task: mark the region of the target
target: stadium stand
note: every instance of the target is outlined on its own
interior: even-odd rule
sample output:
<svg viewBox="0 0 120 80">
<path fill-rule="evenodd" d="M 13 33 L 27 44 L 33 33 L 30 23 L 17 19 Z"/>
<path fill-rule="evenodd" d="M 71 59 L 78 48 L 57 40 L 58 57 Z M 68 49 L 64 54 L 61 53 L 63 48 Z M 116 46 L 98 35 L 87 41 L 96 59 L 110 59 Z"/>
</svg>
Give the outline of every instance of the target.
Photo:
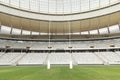
<svg viewBox="0 0 120 80">
<path fill-rule="evenodd" d="M 69 61 L 72 61 L 74 65 L 113 65 L 120 64 L 120 57 L 119 53 L 120 53 L 119 51 L 115 52 L 86 52 L 70 53 L 0 53 L 0 65 L 46 65 L 48 60 L 49 62 L 50 60 L 50 64 L 57 65 L 67 65 L 71 62 Z"/>
<path fill-rule="evenodd" d="M 114 39 L 102 40 L 88 41 L 77 41 L 71 42 L 71 45 L 73 49 L 90 49 L 92 45 L 93 47 L 94 48 L 98 49 L 102 48 L 100 49 L 104 48 L 102 49 L 109 48 L 113 48 L 111 47 L 115 48 L 119 48 L 120 46 L 120 39 L 118 38 L 119 39 Z M 0 48 L 5 48 L 6 46 L 10 46 L 12 48 L 23 48 L 30 47 L 31 50 L 48 50 L 48 46 L 49 42 L 41 42 L 29 41 L 31 42 L 27 41 L 19 41 L 5 40 L 0 40 L 0 45 L 1 43 Z M 50 44 L 53 49 L 69 49 L 68 46 L 69 46 L 69 42 L 51 42 Z"/>
<path fill-rule="evenodd" d="M 34 64 L 39 65 L 45 64 L 45 61 L 48 54 L 46 53 L 27 53 L 22 59 L 18 61 L 18 65 L 36 65 Z"/>
<path fill-rule="evenodd" d="M 93 53 L 73 53 L 73 57 L 78 64 L 103 64 L 103 62 Z"/>
<path fill-rule="evenodd" d="M 0 57 L 0 65 L 12 65 L 12 64 L 16 62 L 14 61 L 16 61 L 24 54 L 22 53 L 23 54 L 19 53 L 6 53 Z"/>
<path fill-rule="evenodd" d="M 103 59 L 109 64 L 120 64 L 120 57 L 117 53 L 113 52 L 101 52 L 97 53 L 97 54 L 103 58 L 101 59 Z"/>
<path fill-rule="evenodd" d="M 49 53 L 49 58 L 48 59 L 50 62 L 50 64 L 69 64 L 71 59 L 71 54 L 69 53 L 51 53 L 50 55 Z"/>
</svg>

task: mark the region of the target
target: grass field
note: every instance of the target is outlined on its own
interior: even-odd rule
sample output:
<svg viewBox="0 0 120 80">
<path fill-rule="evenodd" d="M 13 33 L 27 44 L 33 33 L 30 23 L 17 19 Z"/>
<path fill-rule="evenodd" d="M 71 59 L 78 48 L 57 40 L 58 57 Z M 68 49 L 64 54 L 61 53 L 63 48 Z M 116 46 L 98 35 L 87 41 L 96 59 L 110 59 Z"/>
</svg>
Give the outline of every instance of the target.
<svg viewBox="0 0 120 80">
<path fill-rule="evenodd" d="M 19 66 L 15 67 L 0 67 L 0 80 L 120 80 L 120 66 L 74 66 L 74 69 L 71 70 L 67 67 L 69 66 L 52 66 L 50 70 L 47 70 L 45 66 Z"/>
</svg>

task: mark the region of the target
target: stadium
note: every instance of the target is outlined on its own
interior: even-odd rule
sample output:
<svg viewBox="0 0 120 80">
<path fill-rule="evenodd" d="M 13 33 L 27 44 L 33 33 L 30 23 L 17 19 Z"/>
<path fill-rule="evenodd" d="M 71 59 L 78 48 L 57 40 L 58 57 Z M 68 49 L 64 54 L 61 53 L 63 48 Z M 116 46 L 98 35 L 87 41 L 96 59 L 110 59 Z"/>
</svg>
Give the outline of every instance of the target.
<svg viewBox="0 0 120 80">
<path fill-rule="evenodd" d="M 0 80 L 120 80 L 120 0 L 0 0 Z"/>
</svg>

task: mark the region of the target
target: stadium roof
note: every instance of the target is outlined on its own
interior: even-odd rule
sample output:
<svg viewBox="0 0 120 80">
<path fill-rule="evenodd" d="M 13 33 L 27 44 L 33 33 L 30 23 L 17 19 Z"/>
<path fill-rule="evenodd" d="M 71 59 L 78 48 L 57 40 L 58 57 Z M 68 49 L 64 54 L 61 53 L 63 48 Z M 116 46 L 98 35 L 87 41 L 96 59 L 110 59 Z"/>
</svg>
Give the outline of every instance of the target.
<svg viewBox="0 0 120 80">
<path fill-rule="evenodd" d="M 106 30 L 108 34 L 111 31 L 115 32 L 118 31 L 119 33 L 120 29 L 119 25 L 120 19 L 120 1 L 118 0 L 0 0 L 0 22 L 2 26 L 1 31 L 2 32 L 18 34 L 17 32 L 21 33 L 21 31 L 22 30 L 23 31 L 22 33 L 25 34 L 31 34 L 31 32 L 35 34 L 44 33 L 83 33 L 87 34 L 91 33 L 89 31 L 93 32 L 94 33 L 106 32 Z M 116 28 L 115 26 L 116 24 Z M 114 29 L 113 27 L 114 25 Z"/>
<path fill-rule="evenodd" d="M 2 3 L 7 4 L 11 6 L 12 6 L 26 10 L 31 11 L 42 13 L 49 14 L 67 14 L 78 13 L 92 10 L 97 9 L 111 5 L 119 2 L 119 0 L 0 0 Z"/>
</svg>

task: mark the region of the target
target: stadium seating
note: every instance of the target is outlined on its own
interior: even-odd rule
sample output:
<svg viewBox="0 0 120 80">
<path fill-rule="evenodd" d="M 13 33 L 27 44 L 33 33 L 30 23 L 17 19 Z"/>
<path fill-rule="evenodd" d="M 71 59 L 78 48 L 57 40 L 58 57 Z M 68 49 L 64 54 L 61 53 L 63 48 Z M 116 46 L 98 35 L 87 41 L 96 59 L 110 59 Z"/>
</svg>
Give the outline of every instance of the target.
<svg viewBox="0 0 120 80">
<path fill-rule="evenodd" d="M 4 53 L 5 52 L 0 52 L 0 56 L 2 56 Z"/>
<path fill-rule="evenodd" d="M 77 41 L 71 42 L 71 45 L 73 49 L 90 49 L 90 46 L 94 46 L 94 48 L 101 49 L 102 48 L 103 49 L 107 48 L 111 48 L 110 45 L 114 45 L 115 48 L 119 48 L 120 46 L 120 39 L 111 39 L 107 40 L 102 40 L 88 41 Z M 46 42 L 39 42 L 29 41 L 31 42 L 27 41 L 18 42 L 20 41 L 3 40 L 0 40 L 0 48 L 5 48 L 6 46 L 10 46 L 12 48 L 23 48 L 30 47 L 31 50 L 47 50 L 48 48 L 48 44 L 50 43 Z M 52 48 L 53 49 L 68 49 L 69 43 L 70 42 L 51 42 L 50 45 Z"/>
<path fill-rule="evenodd" d="M 101 60 L 93 53 L 73 53 L 73 55 L 72 53 L 73 57 L 78 64 L 103 64 L 102 60 Z"/>
<path fill-rule="evenodd" d="M 102 59 L 109 64 L 120 64 L 120 57 L 117 53 L 113 52 L 98 52 L 100 53 L 96 53 L 100 56 L 101 56 Z"/>
<path fill-rule="evenodd" d="M 12 65 L 24 54 L 22 53 L 6 53 L 0 57 L 0 65 Z"/>
<path fill-rule="evenodd" d="M 45 61 L 47 57 L 48 54 L 46 53 L 27 53 L 18 63 L 18 65 L 37 65 L 47 63 Z"/>
<path fill-rule="evenodd" d="M 69 64 L 71 59 L 71 57 L 70 53 L 52 53 L 49 55 L 49 59 L 48 59 L 50 62 L 50 64 Z"/>
<path fill-rule="evenodd" d="M 70 64 L 70 62 L 71 60 L 74 66 L 75 64 L 82 65 L 113 65 L 120 64 L 120 52 L 118 51 L 114 52 L 93 52 L 95 53 L 90 52 L 86 52 L 72 53 L 7 53 L 1 52 L 0 55 L 0 65 L 46 65 L 48 60 L 51 63 L 49 64 L 56 65 L 64 65 L 68 64 L 66 65 Z"/>
</svg>

